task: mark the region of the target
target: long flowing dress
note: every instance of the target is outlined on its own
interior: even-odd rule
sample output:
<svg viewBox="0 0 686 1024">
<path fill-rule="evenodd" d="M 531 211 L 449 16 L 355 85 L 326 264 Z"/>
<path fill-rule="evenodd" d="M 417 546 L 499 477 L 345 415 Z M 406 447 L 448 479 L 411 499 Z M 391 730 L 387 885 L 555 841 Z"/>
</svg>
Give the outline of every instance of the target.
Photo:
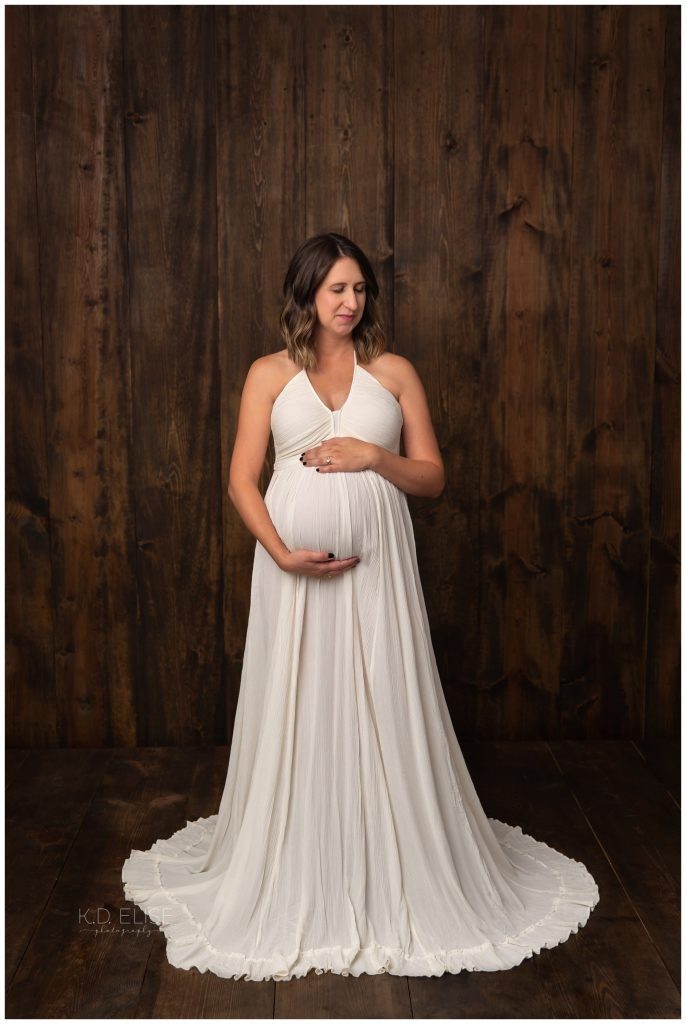
<svg viewBox="0 0 686 1024">
<path fill-rule="evenodd" d="M 304 369 L 290 379 L 274 401 L 271 419 L 276 458 L 264 499 L 274 526 L 288 547 L 332 551 L 338 559 L 359 554 L 360 563 L 338 576 L 317 578 L 283 572 L 258 541 L 255 547 L 245 652 L 226 781 L 217 814 L 193 821 L 145 851 L 133 850 L 121 869 L 125 893 L 165 933 L 167 958 L 173 966 L 234 978 L 286 980 L 315 972 L 432 976 L 469 970 L 501 971 L 563 941 L 585 924 L 600 894 L 586 867 L 511 825 L 485 815 L 458 744 L 439 678 L 417 564 L 413 527 L 405 493 L 374 470 L 322 473 L 300 463 L 299 454 L 333 436 L 354 436 L 398 453 L 403 420 L 400 403 L 355 357 L 352 387 L 343 407 L 332 412 L 320 399 Z"/>
</svg>

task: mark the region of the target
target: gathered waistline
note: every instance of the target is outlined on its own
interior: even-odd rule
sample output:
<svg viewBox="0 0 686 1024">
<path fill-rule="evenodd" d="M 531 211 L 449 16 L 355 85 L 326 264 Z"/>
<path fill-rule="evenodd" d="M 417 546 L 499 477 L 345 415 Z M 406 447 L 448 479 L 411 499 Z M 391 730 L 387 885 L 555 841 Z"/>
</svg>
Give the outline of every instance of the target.
<svg viewBox="0 0 686 1024">
<path fill-rule="evenodd" d="M 292 456 L 282 457 L 275 460 L 273 471 L 274 473 L 296 466 L 302 466 L 299 454 L 296 454 Z"/>
</svg>

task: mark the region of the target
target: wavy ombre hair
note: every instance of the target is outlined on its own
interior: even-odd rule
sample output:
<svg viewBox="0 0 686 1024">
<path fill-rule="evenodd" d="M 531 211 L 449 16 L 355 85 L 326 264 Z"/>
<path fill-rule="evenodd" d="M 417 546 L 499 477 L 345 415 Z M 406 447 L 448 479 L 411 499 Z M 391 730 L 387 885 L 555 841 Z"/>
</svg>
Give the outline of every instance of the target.
<svg viewBox="0 0 686 1024">
<path fill-rule="evenodd" d="M 315 293 L 335 262 L 342 257 L 349 257 L 357 261 L 365 281 L 365 304 L 361 320 L 353 327 L 352 334 L 359 361 L 369 362 L 384 351 L 388 342 L 378 314 L 377 300 L 379 288 L 375 274 L 367 257 L 357 245 L 341 234 L 330 232 L 312 236 L 302 243 L 292 258 L 283 283 L 284 300 L 280 314 L 280 326 L 291 360 L 301 368 L 312 369 L 316 368 L 316 357 L 312 339 L 317 320 L 317 313 L 314 298 Z"/>
</svg>

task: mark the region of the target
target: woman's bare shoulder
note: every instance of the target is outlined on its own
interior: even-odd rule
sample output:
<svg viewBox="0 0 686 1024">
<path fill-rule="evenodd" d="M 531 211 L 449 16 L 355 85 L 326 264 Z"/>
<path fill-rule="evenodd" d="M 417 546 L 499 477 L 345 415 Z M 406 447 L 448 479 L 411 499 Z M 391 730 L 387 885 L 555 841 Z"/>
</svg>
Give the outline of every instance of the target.
<svg viewBox="0 0 686 1024">
<path fill-rule="evenodd" d="M 371 372 L 398 400 L 411 381 L 417 376 L 416 371 L 410 360 L 403 356 L 389 351 L 385 351 L 365 365 L 365 369 Z"/>
<path fill-rule="evenodd" d="M 266 354 L 255 359 L 250 366 L 248 373 L 251 383 L 268 393 L 273 401 L 285 385 L 298 371 L 288 354 L 288 350 L 284 348 L 275 352 Z"/>
</svg>

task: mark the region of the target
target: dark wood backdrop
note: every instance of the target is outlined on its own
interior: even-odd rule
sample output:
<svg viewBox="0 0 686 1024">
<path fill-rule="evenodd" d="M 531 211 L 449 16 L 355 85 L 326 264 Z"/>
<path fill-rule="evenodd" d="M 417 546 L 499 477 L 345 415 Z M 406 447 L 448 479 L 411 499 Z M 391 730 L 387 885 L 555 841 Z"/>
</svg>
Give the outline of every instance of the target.
<svg viewBox="0 0 686 1024">
<path fill-rule="evenodd" d="M 442 680 L 459 736 L 499 737 L 675 737 L 679 718 L 679 239 L 680 10 L 678 6 L 6 7 L 6 725 L 10 747 L 226 743 L 239 687 L 254 543 L 227 497 L 228 470 L 243 379 L 253 358 L 282 347 L 277 326 L 281 282 L 290 256 L 306 235 L 340 229 L 364 247 L 377 268 L 391 349 L 409 357 L 423 377 L 447 471 L 447 487 L 439 500 L 411 498 L 421 571 Z"/>
</svg>

